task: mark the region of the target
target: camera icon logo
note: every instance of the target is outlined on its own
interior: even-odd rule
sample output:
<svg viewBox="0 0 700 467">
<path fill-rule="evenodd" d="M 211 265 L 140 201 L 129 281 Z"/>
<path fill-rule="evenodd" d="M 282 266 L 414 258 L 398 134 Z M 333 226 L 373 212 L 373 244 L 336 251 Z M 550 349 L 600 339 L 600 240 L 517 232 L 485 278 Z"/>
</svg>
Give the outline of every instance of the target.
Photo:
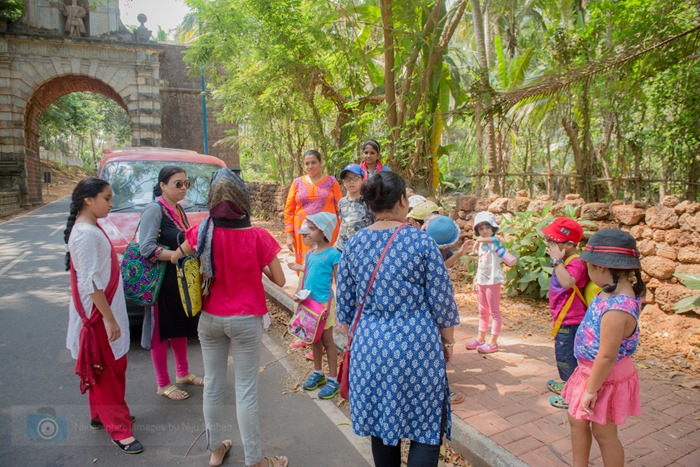
<svg viewBox="0 0 700 467">
<path fill-rule="evenodd" d="M 27 415 L 27 421 L 26 432 L 30 440 L 37 441 L 58 442 L 65 441 L 67 436 L 67 424 L 65 419 L 61 416 L 57 416 L 55 410 L 49 407 L 42 407 L 35 413 Z"/>
</svg>

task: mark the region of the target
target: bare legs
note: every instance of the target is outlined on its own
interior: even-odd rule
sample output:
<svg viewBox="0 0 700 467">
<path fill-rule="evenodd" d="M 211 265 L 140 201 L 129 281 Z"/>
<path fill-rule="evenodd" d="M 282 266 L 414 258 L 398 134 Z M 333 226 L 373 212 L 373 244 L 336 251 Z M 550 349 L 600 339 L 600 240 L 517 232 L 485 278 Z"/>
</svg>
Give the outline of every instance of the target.
<svg viewBox="0 0 700 467">
<path fill-rule="evenodd" d="M 610 420 L 604 425 L 586 420 L 578 420 L 569 415 L 569 421 L 571 425 L 571 435 L 573 451 L 573 467 L 587 467 L 588 465 L 593 436 L 595 438 L 600 448 L 604 466 L 607 467 L 622 467 L 624 464 L 624 449 L 619 439 L 617 431 L 617 425 L 613 424 Z"/>
<path fill-rule="evenodd" d="M 337 349 L 333 340 L 333 329 L 330 328 L 323 331 L 322 335 L 320 340 L 312 345 L 314 360 L 314 370 L 322 372 L 323 349 L 325 348 L 329 367 L 329 375 L 332 379 L 337 377 L 337 357 L 338 359 Z"/>
</svg>

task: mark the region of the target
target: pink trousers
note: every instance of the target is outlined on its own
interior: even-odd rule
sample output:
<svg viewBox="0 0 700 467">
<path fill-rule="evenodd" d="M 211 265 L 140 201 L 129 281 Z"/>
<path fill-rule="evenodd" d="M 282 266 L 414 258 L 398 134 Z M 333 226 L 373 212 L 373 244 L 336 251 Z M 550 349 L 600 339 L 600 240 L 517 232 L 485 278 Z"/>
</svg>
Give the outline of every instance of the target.
<svg viewBox="0 0 700 467">
<path fill-rule="evenodd" d="M 158 387 L 164 387 L 169 386 L 171 382 L 168 372 L 168 342 L 172 348 L 176 365 L 176 373 L 178 377 L 186 377 L 189 373 L 187 354 L 187 337 L 183 337 L 166 339 L 161 341 L 159 331 L 159 312 L 157 304 L 154 310 L 154 317 L 155 315 L 153 334 L 151 344 L 151 356 L 156 376 Z"/>
<path fill-rule="evenodd" d="M 486 332 L 488 329 L 489 316 L 492 320 L 492 335 L 499 335 L 502 327 L 502 317 L 500 311 L 500 292 L 501 284 L 496 284 L 492 285 L 478 285 L 477 292 L 479 315 L 479 332 Z"/>
</svg>

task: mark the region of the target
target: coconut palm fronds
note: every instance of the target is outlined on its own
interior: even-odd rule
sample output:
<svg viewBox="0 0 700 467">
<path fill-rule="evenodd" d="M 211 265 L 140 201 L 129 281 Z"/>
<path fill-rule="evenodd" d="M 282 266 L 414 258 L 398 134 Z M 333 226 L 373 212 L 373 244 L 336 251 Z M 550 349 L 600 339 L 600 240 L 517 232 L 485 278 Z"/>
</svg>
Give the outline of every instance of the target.
<svg viewBox="0 0 700 467">
<path fill-rule="evenodd" d="M 692 43 L 693 47 L 685 47 L 684 58 L 690 60 L 700 57 L 697 53 L 697 42 L 700 37 L 700 25 L 676 35 L 670 38 L 647 47 L 641 44 L 614 55 L 592 63 L 564 74 L 548 75 L 544 76 L 535 83 L 510 92 L 490 92 L 493 97 L 489 113 L 504 113 L 520 102 L 546 98 L 565 90 L 574 85 L 590 81 L 611 71 L 616 70 L 652 52 L 669 47 L 684 38 L 688 38 Z"/>
</svg>

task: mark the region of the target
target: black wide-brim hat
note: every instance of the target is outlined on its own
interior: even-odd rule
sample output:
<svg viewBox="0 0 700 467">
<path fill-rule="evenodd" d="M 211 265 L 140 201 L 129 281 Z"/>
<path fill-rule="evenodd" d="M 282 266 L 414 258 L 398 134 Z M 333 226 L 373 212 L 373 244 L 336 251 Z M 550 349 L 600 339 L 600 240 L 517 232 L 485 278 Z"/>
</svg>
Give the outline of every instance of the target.
<svg viewBox="0 0 700 467">
<path fill-rule="evenodd" d="M 629 234 L 623 231 L 616 229 L 604 229 L 597 232 L 591 236 L 584 250 L 580 256 L 581 260 L 595 265 L 613 269 L 641 269 L 639 257 L 639 252 L 636 247 L 636 240 Z"/>
</svg>

